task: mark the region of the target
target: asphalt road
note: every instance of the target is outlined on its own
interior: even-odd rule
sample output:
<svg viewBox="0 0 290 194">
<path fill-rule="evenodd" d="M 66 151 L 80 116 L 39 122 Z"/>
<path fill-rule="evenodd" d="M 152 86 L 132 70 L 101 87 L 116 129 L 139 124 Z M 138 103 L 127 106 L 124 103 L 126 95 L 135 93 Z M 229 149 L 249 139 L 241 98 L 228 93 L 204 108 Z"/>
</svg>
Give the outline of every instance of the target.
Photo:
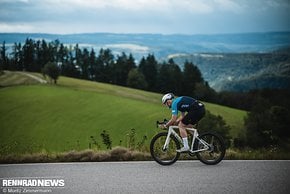
<svg viewBox="0 0 290 194">
<path fill-rule="evenodd" d="M 170 166 L 162 166 L 154 162 L 117 162 L 85 163 L 62 163 L 40 164 L 28 164 L 0 165 L 1 193 L 36 193 L 34 192 L 43 193 L 248 193 L 284 193 L 290 193 L 290 161 L 223 161 L 219 164 L 214 166 L 208 166 L 203 164 L 198 161 L 180 161 Z M 52 179 L 63 180 L 63 184 L 58 187 L 12 187 L 14 183 L 10 182 L 10 186 L 7 186 L 7 179 L 11 180 L 24 179 L 30 180 L 37 179 Z"/>
</svg>

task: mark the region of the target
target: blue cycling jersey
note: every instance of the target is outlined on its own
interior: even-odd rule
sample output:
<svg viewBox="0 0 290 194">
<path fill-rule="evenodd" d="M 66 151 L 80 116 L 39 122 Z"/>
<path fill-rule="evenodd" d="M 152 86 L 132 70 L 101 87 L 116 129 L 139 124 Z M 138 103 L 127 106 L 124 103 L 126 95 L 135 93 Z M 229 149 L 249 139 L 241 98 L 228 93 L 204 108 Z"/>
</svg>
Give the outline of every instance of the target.
<svg viewBox="0 0 290 194">
<path fill-rule="evenodd" d="M 185 112 L 187 112 L 192 109 L 195 105 L 199 106 L 203 106 L 204 105 L 197 100 L 193 98 L 185 96 L 181 96 L 173 100 L 171 108 L 172 108 L 172 114 L 174 115 L 178 115 L 178 111 Z"/>
</svg>

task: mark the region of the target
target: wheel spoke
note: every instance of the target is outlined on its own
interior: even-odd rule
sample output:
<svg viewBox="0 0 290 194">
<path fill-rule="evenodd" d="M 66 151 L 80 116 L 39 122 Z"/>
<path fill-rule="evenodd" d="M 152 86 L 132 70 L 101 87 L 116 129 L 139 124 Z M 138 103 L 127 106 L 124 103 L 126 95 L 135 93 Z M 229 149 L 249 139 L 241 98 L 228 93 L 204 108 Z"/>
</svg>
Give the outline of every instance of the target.
<svg viewBox="0 0 290 194">
<path fill-rule="evenodd" d="M 180 154 L 175 151 L 178 149 L 179 149 L 179 144 L 177 140 L 173 137 L 171 137 L 169 144 L 166 148 L 165 150 L 164 148 L 164 144 L 166 140 L 167 134 L 168 133 L 160 133 L 153 137 L 153 138 L 150 145 L 150 149 L 151 155 L 156 162 L 163 165 L 169 165 L 173 163 L 178 159 L 179 155 Z"/>
<path fill-rule="evenodd" d="M 213 145 L 214 140 L 214 136 L 212 136 L 211 139 L 210 145 Z"/>
<path fill-rule="evenodd" d="M 209 133 L 201 135 L 200 134 L 200 139 L 201 139 L 206 142 L 210 146 L 208 150 L 197 153 L 197 156 L 200 161 L 206 164 L 216 164 L 222 160 L 225 154 L 225 147 L 223 141 L 219 136 Z"/>
</svg>

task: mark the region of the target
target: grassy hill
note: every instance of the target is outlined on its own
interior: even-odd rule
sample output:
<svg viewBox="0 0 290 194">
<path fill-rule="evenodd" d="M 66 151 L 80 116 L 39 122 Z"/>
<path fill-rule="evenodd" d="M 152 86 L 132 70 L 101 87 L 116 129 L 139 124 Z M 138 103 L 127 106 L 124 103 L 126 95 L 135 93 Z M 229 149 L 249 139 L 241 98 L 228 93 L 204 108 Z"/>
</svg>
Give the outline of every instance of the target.
<svg viewBox="0 0 290 194">
<path fill-rule="evenodd" d="M 157 132 L 155 125 L 155 120 L 161 120 L 170 116 L 170 112 L 160 104 L 161 94 L 154 93 L 122 87 L 64 77 L 60 77 L 58 86 L 48 85 L 23 85 L 4 88 L 0 89 L 0 154 L 47 151 L 52 152 L 66 151 L 74 149 L 81 150 L 88 148 L 93 139 L 104 149 L 100 135 L 104 129 L 108 132 L 112 140 L 113 146 L 127 146 L 130 132 L 133 127 L 136 131 L 136 145 L 145 136 L 149 137 L 145 143 L 148 145 L 153 135 Z M 243 123 L 243 117 L 247 114 L 243 111 L 217 105 L 206 103 L 207 109 L 213 113 L 223 116 L 226 122 L 233 127 L 232 135 L 237 134 Z M 33 75 L 41 77 L 40 73 Z M 20 76 L 26 76 L 22 74 Z"/>
</svg>

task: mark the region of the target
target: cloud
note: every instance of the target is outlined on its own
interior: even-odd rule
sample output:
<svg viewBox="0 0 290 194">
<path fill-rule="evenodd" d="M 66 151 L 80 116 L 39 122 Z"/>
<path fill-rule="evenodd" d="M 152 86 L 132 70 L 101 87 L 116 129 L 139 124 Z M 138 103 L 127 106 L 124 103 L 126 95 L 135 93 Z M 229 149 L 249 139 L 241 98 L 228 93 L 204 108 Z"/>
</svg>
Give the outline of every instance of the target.
<svg viewBox="0 0 290 194">
<path fill-rule="evenodd" d="M 60 0 L 58 1 L 62 4 L 67 4 L 69 3 L 73 7 L 77 6 L 78 7 L 82 7 L 94 9 L 99 9 L 114 8 L 129 11 L 159 11 L 163 12 L 172 11 L 177 8 L 181 8 L 186 10 L 190 10 L 200 12 L 206 12 L 210 10 L 211 9 L 207 4 L 205 1 L 199 0 L 191 1 L 193 0 L 110 0 L 106 1 L 102 0 Z"/>
<path fill-rule="evenodd" d="M 108 44 L 103 46 L 107 48 L 121 49 L 125 49 L 132 50 L 140 52 L 149 52 L 149 47 L 144 46 L 135 44 Z"/>
<path fill-rule="evenodd" d="M 235 1 L 231 0 L 214 0 L 214 1 L 217 5 L 217 6 L 219 9 L 228 11 L 236 13 L 242 13 L 244 11 L 244 7 L 242 5 Z"/>
<path fill-rule="evenodd" d="M 285 18 L 289 18 L 290 9 L 289 0 L 187 0 L 12 0 L 0 0 L 0 32 L 15 31 L 19 31 L 24 32 L 25 30 L 33 32 L 62 33 L 101 32 L 126 32 L 136 33 L 140 32 L 149 33 L 227 33 L 265 30 L 269 31 L 273 30 L 290 30 L 290 27 Z"/>
<path fill-rule="evenodd" d="M 52 12 L 56 11 L 67 12 L 78 10 L 87 9 L 96 10 L 96 11 L 104 9 L 115 9 L 129 11 L 140 11 L 144 12 L 149 11 L 153 11 L 164 12 L 173 11 L 177 9 L 183 9 L 183 11 L 190 11 L 200 13 L 207 13 L 213 11 L 212 0 L 207 1 L 201 0 L 139 0 L 79 0 L 32 0 L 18 0 L 12 1 L 6 0 L 2 0 L 2 3 L 0 0 L 0 4 L 8 4 L 12 5 L 16 7 L 22 7 L 28 10 L 51 10 Z"/>
<path fill-rule="evenodd" d="M 2 32 L 28 32 L 33 31 L 35 30 L 33 25 L 17 23 L 16 24 L 14 23 L 10 24 L 12 23 L 6 23 L 0 22 L 0 28 Z"/>
</svg>

